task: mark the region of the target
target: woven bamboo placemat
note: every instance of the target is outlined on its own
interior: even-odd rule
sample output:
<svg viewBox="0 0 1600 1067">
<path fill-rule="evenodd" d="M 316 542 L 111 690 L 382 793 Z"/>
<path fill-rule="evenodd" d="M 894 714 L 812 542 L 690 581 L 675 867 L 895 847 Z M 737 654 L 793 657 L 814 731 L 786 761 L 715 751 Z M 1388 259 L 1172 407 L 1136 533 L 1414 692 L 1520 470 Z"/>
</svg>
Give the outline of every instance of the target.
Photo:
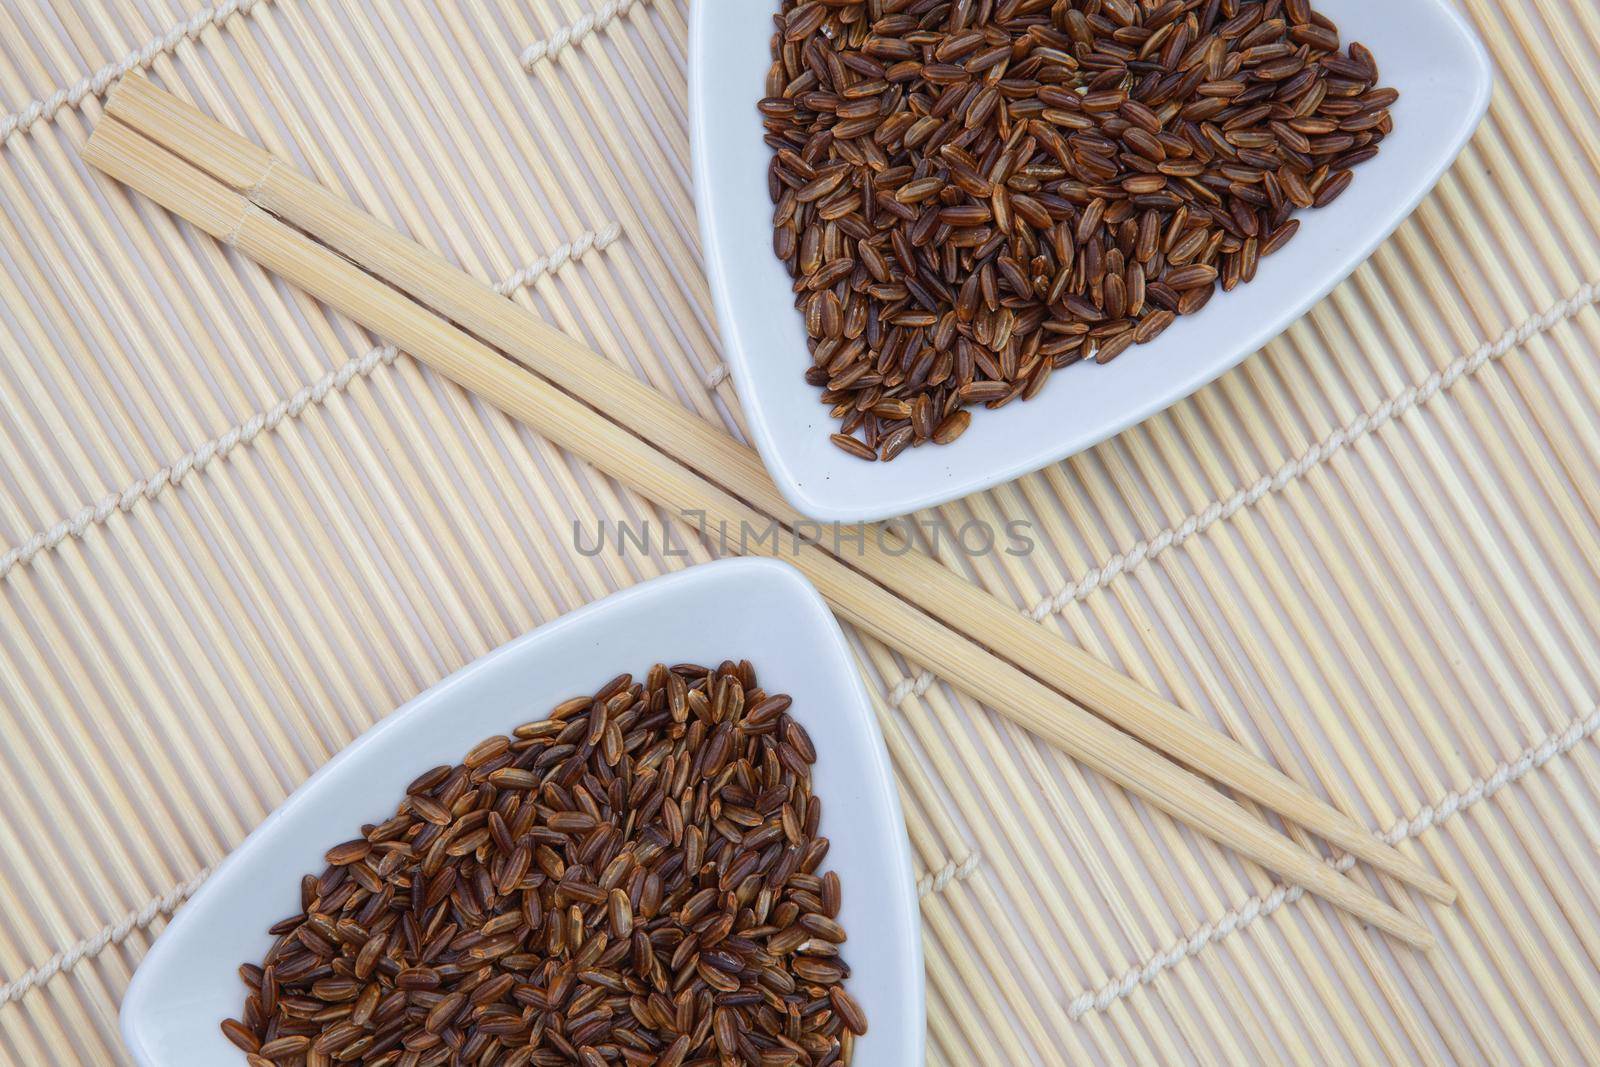
<svg viewBox="0 0 1600 1067">
<path fill-rule="evenodd" d="M 571 524 L 652 517 L 647 505 L 216 244 L 86 171 L 76 157 L 112 80 L 135 66 L 457 261 L 710 419 L 740 430 L 737 400 L 717 353 L 690 199 L 685 101 L 687 0 L 462 0 L 233 0 L 196 12 L 185 0 L 0 0 L 0 924 L 0 1062 L 121 1063 L 116 1004 L 144 949 L 215 863 L 299 781 L 360 730 L 440 677 L 541 621 L 683 561 L 575 551 Z M 1600 1062 L 1600 652 L 1600 420 L 1600 229 L 1600 13 L 1587 3 L 1462 1 L 1492 49 L 1502 82 L 1486 126 L 1438 190 L 1369 264 L 1270 348 L 1191 400 L 1082 457 L 941 511 L 944 522 L 1030 520 L 1041 549 L 1028 557 L 949 558 L 976 583 L 1239 736 L 1443 871 L 1464 895 L 1455 911 L 1422 906 L 1443 947 L 1429 958 L 1398 951 L 1156 814 L 871 642 L 857 642 L 895 762 L 921 879 L 933 1063 Z"/>
</svg>

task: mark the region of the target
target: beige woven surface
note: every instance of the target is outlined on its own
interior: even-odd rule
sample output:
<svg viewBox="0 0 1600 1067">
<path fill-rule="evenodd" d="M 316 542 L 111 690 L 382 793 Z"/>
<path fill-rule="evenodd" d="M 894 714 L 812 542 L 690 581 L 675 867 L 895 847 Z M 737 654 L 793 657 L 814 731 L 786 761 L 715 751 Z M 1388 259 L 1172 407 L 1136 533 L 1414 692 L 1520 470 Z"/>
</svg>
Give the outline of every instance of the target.
<svg viewBox="0 0 1600 1067">
<path fill-rule="evenodd" d="M 690 199 L 685 108 L 686 1 L 237 0 L 199 13 L 182 0 L 0 0 L 0 553 L 0 1013 L 0 1063 L 121 1063 L 116 1004 L 148 942 L 211 866 L 304 777 L 366 725 L 452 670 L 542 621 L 680 561 L 578 554 L 570 523 L 649 514 L 643 503 L 217 245 L 85 171 L 75 158 L 112 75 L 133 65 L 430 244 L 704 415 L 738 430 L 737 400 L 718 359 Z M 1374 259 L 1282 339 L 1194 399 L 1078 459 L 944 510 L 946 520 L 1029 518 L 1042 549 L 1028 558 L 952 559 L 973 581 L 1236 734 L 1440 868 L 1464 894 L 1453 912 L 1405 898 L 1441 936 L 1434 956 L 1405 954 L 1220 852 L 869 641 L 858 644 L 897 768 L 923 889 L 931 1063 L 1600 1062 L 1600 649 L 1600 436 L 1599 193 L 1600 14 L 1584 3 L 1463 1 L 1492 49 L 1502 80 L 1486 126 L 1440 188 Z"/>
</svg>

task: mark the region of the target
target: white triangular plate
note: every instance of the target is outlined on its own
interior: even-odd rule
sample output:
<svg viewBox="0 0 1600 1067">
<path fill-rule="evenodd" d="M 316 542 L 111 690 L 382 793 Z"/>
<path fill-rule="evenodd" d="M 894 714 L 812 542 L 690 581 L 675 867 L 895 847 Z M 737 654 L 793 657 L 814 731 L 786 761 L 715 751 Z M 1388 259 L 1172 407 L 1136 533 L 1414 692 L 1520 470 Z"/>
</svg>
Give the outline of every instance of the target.
<svg viewBox="0 0 1600 1067">
<path fill-rule="evenodd" d="M 801 373 L 809 366 L 803 324 L 793 305 L 790 279 L 773 254 L 767 176 L 770 157 L 756 105 L 764 91 L 776 0 L 696 0 L 691 31 L 690 111 L 694 137 L 696 192 L 706 261 L 726 359 L 760 454 L 783 495 L 802 513 L 823 521 L 870 521 L 920 510 L 999 484 L 1086 449 L 1184 398 L 1269 342 L 1355 269 L 1414 209 L 1462 149 L 1487 108 L 1492 80 L 1486 52 L 1449 0 L 1316 0 L 1314 6 L 1338 23 L 1344 42 L 1359 41 L 1371 48 L 1381 68 L 1381 84 L 1400 89 L 1393 129 L 1377 158 L 1358 167 L 1351 188 L 1326 209 L 1301 213 L 1302 230 L 1285 248 L 1262 262 L 1254 282 L 1216 297 L 1201 314 L 1179 321 L 1152 344 L 1134 347 L 1107 366 L 1076 366 L 1055 374 L 1038 398 L 993 412 L 978 411 L 971 428 L 952 447 L 911 449 L 889 464 L 865 462 L 842 453 L 827 439 L 836 426 Z"/>
<path fill-rule="evenodd" d="M 322 870 L 324 850 L 390 815 L 411 779 L 431 766 L 459 760 L 477 741 L 543 715 L 560 700 L 596 689 L 622 670 L 640 674 L 652 664 L 751 659 L 766 690 L 788 693 L 818 752 L 813 784 L 824 805 L 821 830 L 832 842 L 825 866 L 839 872 L 844 888 L 841 921 L 849 935 L 844 954 L 853 971 L 848 987 L 867 1013 L 870 1032 L 857 1042 L 856 1064 L 905 1067 L 923 1063 L 924 1011 L 920 926 L 909 848 L 889 759 L 851 653 L 824 601 L 791 566 L 776 562 L 740 559 L 708 564 L 644 583 L 549 623 L 474 662 L 379 722 L 311 777 L 230 855 L 154 944 L 132 981 L 120 1012 L 124 1039 L 140 1067 L 219 1067 L 246 1059 L 220 1032 L 219 1023 L 242 1010 L 244 988 L 236 973 L 241 962 L 259 960 L 272 943 L 266 928 L 298 910 L 300 875 Z"/>
</svg>

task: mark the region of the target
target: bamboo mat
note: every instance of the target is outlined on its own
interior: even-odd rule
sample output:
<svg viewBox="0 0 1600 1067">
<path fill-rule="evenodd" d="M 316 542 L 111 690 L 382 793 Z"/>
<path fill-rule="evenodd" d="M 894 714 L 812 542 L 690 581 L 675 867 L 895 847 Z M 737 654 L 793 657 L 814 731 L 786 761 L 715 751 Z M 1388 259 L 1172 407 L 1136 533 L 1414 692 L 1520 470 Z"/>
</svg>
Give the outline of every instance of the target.
<svg viewBox="0 0 1600 1067">
<path fill-rule="evenodd" d="M 577 553 L 571 524 L 651 516 L 648 505 L 188 227 L 85 171 L 76 156 L 113 77 L 135 66 L 476 273 L 707 418 L 739 431 L 738 401 L 719 359 L 690 200 L 684 0 L 234 0 L 197 12 L 188 0 L 0 0 L 0 554 L 0 1063 L 122 1063 L 116 1005 L 142 952 L 211 866 L 303 778 L 365 726 L 449 672 L 534 625 L 682 561 Z M 944 521 L 1028 519 L 1041 548 L 1028 558 L 949 559 L 973 581 L 1245 740 L 1438 868 L 1463 891 L 1455 911 L 1419 906 L 1443 946 L 1428 958 L 1400 951 L 1190 834 L 868 640 L 857 641 L 898 773 L 923 893 L 931 1063 L 1600 1063 L 1600 584 L 1600 314 L 1600 114 L 1600 11 L 1564 0 L 1461 0 L 1490 45 L 1501 80 L 1486 126 L 1437 191 L 1372 261 L 1276 343 L 1194 398 L 1086 455 L 941 511 Z"/>
</svg>

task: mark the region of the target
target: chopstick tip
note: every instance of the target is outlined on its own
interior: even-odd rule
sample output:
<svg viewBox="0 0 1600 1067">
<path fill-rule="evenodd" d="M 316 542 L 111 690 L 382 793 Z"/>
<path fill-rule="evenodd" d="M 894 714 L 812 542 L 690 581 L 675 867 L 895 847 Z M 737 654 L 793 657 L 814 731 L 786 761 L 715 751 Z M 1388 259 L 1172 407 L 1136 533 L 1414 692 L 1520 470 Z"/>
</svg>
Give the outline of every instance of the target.
<svg viewBox="0 0 1600 1067">
<path fill-rule="evenodd" d="M 1437 941 L 1435 936 L 1432 932 L 1419 922 L 1412 921 L 1410 933 L 1403 939 L 1412 947 L 1423 952 L 1431 952 L 1437 948 Z"/>
<path fill-rule="evenodd" d="M 1385 846 L 1385 852 L 1380 855 L 1360 857 L 1441 904 L 1452 905 L 1457 898 L 1457 891 L 1451 884 L 1429 870 L 1420 862 L 1395 850 L 1390 846 Z"/>
<path fill-rule="evenodd" d="M 1387 904 L 1381 904 L 1367 916 L 1367 921 L 1409 946 L 1424 952 L 1432 951 L 1437 945 L 1435 934 L 1419 920 Z"/>
</svg>

